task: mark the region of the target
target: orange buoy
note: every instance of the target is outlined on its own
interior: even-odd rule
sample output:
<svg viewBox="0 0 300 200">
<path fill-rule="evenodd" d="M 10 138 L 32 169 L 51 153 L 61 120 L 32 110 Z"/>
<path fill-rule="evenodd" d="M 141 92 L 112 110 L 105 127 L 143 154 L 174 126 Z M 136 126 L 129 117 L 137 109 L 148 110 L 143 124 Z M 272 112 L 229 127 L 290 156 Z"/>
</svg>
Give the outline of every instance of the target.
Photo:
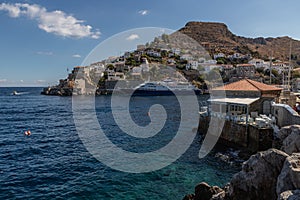
<svg viewBox="0 0 300 200">
<path fill-rule="evenodd" d="M 29 130 L 27 131 L 26 131 L 23 133 L 27 136 L 30 136 L 31 135 L 31 131 Z"/>
</svg>

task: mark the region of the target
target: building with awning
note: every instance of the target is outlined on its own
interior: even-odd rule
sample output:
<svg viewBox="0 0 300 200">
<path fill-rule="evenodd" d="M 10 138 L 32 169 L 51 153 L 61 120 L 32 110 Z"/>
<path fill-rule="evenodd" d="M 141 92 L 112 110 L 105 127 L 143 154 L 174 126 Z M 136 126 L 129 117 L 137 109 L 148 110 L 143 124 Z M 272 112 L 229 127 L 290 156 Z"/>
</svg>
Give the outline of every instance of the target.
<svg viewBox="0 0 300 200">
<path fill-rule="evenodd" d="M 273 127 L 276 121 L 273 116 L 269 116 L 272 112 L 272 103 L 277 101 L 282 89 L 274 86 L 247 79 L 243 79 L 220 87 L 213 88 L 211 98 L 208 100 L 209 104 L 207 110 L 208 110 L 207 114 L 200 112 L 199 129 L 201 134 L 206 134 L 209 128 L 210 122 L 213 122 L 215 126 L 222 130 L 219 141 L 227 145 L 240 146 L 254 152 L 265 150 L 272 147 L 273 135 Z M 224 94 L 225 90 L 226 97 L 218 96 Z M 216 122 L 223 122 L 223 126 Z"/>
<path fill-rule="evenodd" d="M 213 99 L 210 99 L 212 111 L 218 110 L 219 109 L 222 113 L 226 113 L 226 115 L 232 115 L 247 114 L 247 108 L 249 113 L 252 112 L 256 112 L 259 114 L 271 114 L 271 102 L 276 102 L 281 92 L 282 88 L 278 88 L 274 86 L 265 84 L 263 83 L 248 79 L 244 79 L 239 81 L 235 82 L 219 87 L 214 88 L 212 89 L 213 93 L 217 95 L 218 91 L 225 91 L 226 95 L 226 98 L 218 98 L 217 96 Z"/>
</svg>

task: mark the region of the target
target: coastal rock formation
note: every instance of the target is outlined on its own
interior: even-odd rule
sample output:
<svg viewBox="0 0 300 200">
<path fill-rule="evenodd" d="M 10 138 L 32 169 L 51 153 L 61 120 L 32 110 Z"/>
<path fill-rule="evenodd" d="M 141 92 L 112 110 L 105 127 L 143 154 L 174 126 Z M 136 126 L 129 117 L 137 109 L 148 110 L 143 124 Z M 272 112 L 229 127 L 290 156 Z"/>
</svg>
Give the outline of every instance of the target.
<svg viewBox="0 0 300 200">
<path fill-rule="evenodd" d="M 290 126 L 290 134 L 283 140 L 281 150 L 285 152 L 290 155 L 293 153 L 298 152 L 300 152 L 300 125 L 292 125 L 294 126 Z M 289 132 L 288 130 L 287 132 Z"/>
<path fill-rule="evenodd" d="M 292 190 L 294 191 L 288 190 L 290 191 L 286 191 L 280 194 L 280 197 L 279 195 L 278 200 L 299 200 L 300 198 L 300 190 Z"/>
<path fill-rule="evenodd" d="M 208 184 L 204 182 L 200 182 L 195 188 L 195 194 L 189 194 L 184 197 L 183 200 L 219 200 L 223 199 L 224 196 L 225 198 L 225 191 L 217 186 L 211 186 Z"/>
<path fill-rule="evenodd" d="M 195 195 L 194 200 L 210 200 L 213 196 L 214 195 L 218 194 L 224 191 L 220 188 L 216 186 L 211 186 L 204 182 L 203 182 L 199 184 L 195 187 Z"/>
<path fill-rule="evenodd" d="M 222 189 L 216 186 L 211 186 L 208 184 L 203 182 L 197 185 L 195 189 L 195 194 L 187 195 L 183 200 L 258 200 L 269 200 L 273 199 L 284 200 L 296 200 L 300 199 L 300 153 L 294 153 L 290 156 L 284 152 L 276 149 L 269 149 L 269 150 L 252 155 L 248 161 L 244 162 L 241 172 L 237 173 L 232 179 L 229 184 Z M 288 129 L 284 130 L 288 132 Z"/>
<path fill-rule="evenodd" d="M 277 182 L 277 186 L 276 191 L 279 196 L 282 192 L 289 190 L 294 190 L 300 188 L 300 153 L 293 153 L 291 156 L 287 157 L 284 163 L 284 165 L 279 176 L 278 177 Z"/>
<path fill-rule="evenodd" d="M 289 156 L 285 153 L 275 149 L 271 149 L 266 151 L 258 153 L 250 157 L 250 159 L 243 164 L 242 171 L 236 174 L 233 178 L 230 183 L 229 190 L 229 198 L 233 200 L 241 200 L 239 199 L 247 200 L 258 199 L 263 200 L 276 199 L 277 195 L 276 190 L 277 178 L 280 173 L 285 160 Z"/>
</svg>

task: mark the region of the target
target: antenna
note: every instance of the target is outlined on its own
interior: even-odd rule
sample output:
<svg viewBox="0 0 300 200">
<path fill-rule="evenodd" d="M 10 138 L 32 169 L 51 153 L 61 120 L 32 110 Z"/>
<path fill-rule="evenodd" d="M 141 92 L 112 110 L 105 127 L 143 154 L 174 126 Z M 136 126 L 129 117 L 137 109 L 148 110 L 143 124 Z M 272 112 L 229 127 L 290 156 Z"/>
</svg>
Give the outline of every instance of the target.
<svg viewBox="0 0 300 200">
<path fill-rule="evenodd" d="M 272 74 L 272 63 L 273 55 L 273 51 L 271 50 L 270 64 L 270 84 L 272 84 L 271 76 Z"/>
<path fill-rule="evenodd" d="M 288 86 L 287 84 L 289 91 L 291 89 L 290 84 L 291 70 L 291 54 L 292 44 L 292 40 L 290 43 L 289 58 L 288 74 Z"/>
</svg>

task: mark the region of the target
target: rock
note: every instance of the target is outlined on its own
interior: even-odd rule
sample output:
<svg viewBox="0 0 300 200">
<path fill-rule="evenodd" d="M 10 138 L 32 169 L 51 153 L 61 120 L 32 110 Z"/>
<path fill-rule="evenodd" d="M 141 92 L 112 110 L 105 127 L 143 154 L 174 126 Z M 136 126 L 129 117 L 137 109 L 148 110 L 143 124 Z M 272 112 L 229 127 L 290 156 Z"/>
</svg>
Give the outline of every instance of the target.
<svg viewBox="0 0 300 200">
<path fill-rule="evenodd" d="M 284 163 L 283 167 L 279 176 L 278 177 L 277 182 L 277 186 L 276 191 L 278 195 L 285 191 L 290 190 L 294 190 L 300 188 L 300 153 L 295 153 L 288 157 L 287 157 Z"/>
<path fill-rule="evenodd" d="M 228 195 L 230 199 L 235 200 L 241 200 L 239 199 L 248 200 L 255 200 L 253 199 L 265 200 L 276 199 L 277 197 L 276 188 L 277 178 L 281 171 L 285 159 L 289 156 L 285 153 L 276 149 L 270 149 L 264 152 L 260 152 L 250 157 L 250 159 L 243 164 L 242 171 L 236 174 L 231 181 L 229 187 Z"/>
<path fill-rule="evenodd" d="M 286 127 L 282 127 L 276 136 L 274 141 L 273 142 L 273 147 L 277 149 L 281 149 L 283 142 L 286 137 L 291 134 L 292 130 L 292 127 L 294 126 L 284 126 Z"/>
<path fill-rule="evenodd" d="M 184 200 L 194 200 L 194 194 L 190 194 L 186 195 L 183 199 Z"/>
<path fill-rule="evenodd" d="M 218 194 L 224 191 L 220 188 L 216 186 L 211 186 L 204 182 L 203 182 L 199 184 L 195 187 L 195 195 L 194 200 L 210 200 L 213 196 L 214 195 Z"/>
<path fill-rule="evenodd" d="M 292 125 L 294 126 L 290 126 L 291 132 L 283 141 L 283 143 L 281 149 L 283 151 L 290 155 L 293 153 L 298 152 L 300 152 L 300 125 Z"/>
<path fill-rule="evenodd" d="M 290 191 L 286 191 L 280 194 L 280 197 L 279 195 L 278 200 L 299 200 L 300 198 L 300 190 L 293 190 L 295 191 L 288 190 Z"/>
<path fill-rule="evenodd" d="M 219 193 L 212 196 L 213 197 L 209 200 L 225 200 L 226 195 L 225 191 L 223 191 Z"/>
</svg>

